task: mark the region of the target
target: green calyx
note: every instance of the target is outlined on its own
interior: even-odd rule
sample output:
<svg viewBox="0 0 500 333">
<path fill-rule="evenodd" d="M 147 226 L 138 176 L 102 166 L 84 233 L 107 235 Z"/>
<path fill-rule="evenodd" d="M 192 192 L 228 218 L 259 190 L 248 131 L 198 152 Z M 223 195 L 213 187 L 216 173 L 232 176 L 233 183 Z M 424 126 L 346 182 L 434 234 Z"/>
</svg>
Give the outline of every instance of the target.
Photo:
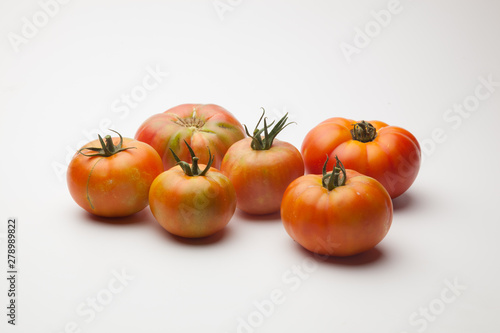
<svg viewBox="0 0 500 333">
<path fill-rule="evenodd" d="M 198 165 L 199 158 L 195 156 L 194 152 L 188 143 L 184 140 L 185 143 L 190 153 L 192 161 L 191 165 L 184 161 L 180 160 L 180 159 L 171 148 L 169 148 L 178 164 L 187 176 L 205 176 L 208 171 L 213 163 L 215 155 L 212 155 L 209 147 L 207 147 L 209 152 L 209 160 L 204 170 L 201 170 Z"/>
<path fill-rule="evenodd" d="M 269 150 L 271 147 L 276 136 L 287 126 L 295 122 L 287 123 L 288 117 L 288 113 L 285 114 L 276 124 L 269 132 L 269 127 L 273 125 L 274 121 L 267 125 L 267 118 L 264 118 L 265 111 L 262 107 L 263 112 L 253 132 L 253 135 L 250 134 L 246 125 L 244 125 L 245 129 L 247 135 L 252 138 L 251 148 L 254 150 Z M 262 129 L 258 129 L 258 127 L 263 118 L 264 120 L 264 126 Z M 261 135 L 264 134 L 264 136 Z"/>
<path fill-rule="evenodd" d="M 350 130 L 353 140 L 356 140 L 364 143 L 373 141 L 376 138 L 377 134 L 376 128 L 371 124 L 370 123 L 363 120 L 363 121 L 353 124 L 353 129 Z"/>
<path fill-rule="evenodd" d="M 345 185 L 346 179 L 346 171 L 341 161 L 335 155 L 336 164 L 331 173 L 327 173 L 326 168 L 329 160 L 328 155 L 324 164 L 322 174 L 323 174 L 322 181 L 322 185 L 329 191 L 341 186 Z"/>
<path fill-rule="evenodd" d="M 98 136 L 99 140 L 101 144 L 101 147 L 87 147 L 81 149 L 77 152 L 85 156 L 93 157 L 94 156 L 108 157 L 129 149 L 134 149 L 137 147 L 130 147 L 124 148 L 122 147 L 123 139 L 121 135 L 117 131 L 109 130 L 119 135 L 120 141 L 117 146 L 114 144 L 111 135 L 106 135 L 104 139 L 99 135 Z M 83 153 L 84 150 L 89 150 L 95 153 L 89 154 Z"/>
</svg>

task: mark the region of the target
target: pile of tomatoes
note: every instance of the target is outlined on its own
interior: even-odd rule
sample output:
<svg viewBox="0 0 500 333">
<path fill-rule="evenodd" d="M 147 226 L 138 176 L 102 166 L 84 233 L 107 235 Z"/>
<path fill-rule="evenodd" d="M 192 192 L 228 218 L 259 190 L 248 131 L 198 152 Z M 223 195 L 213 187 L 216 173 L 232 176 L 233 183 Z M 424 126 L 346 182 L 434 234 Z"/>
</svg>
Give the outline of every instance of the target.
<svg viewBox="0 0 500 333">
<path fill-rule="evenodd" d="M 178 236 L 191 238 L 206 237 L 223 229 L 230 221 L 237 207 L 248 214 L 267 214 L 279 212 L 286 232 L 298 243 L 310 251 L 324 255 L 343 256 L 358 254 L 374 247 L 385 237 L 392 223 L 393 211 L 392 200 L 405 192 L 414 181 L 419 171 L 421 155 L 419 143 L 413 135 L 404 129 L 378 121 L 356 121 L 339 117 L 327 119 L 309 131 L 304 140 L 300 151 L 291 144 L 277 139 L 277 135 L 290 124 L 286 115 L 275 123 L 268 123 L 264 110 L 252 133 L 224 108 L 216 105 L 183 104 L 151 117 L 140 126 L 134 139 L 124 138 L 117 132 L 115 138 L 108 135 L 85 145 L 75 154 L 68 168 L 67 179 L 70 192 L 76 203 L 92 214 L 105 217 L 124 217 L 140 211 L 149 205 L 157 222 L 169 232 Z"/>
</svg>

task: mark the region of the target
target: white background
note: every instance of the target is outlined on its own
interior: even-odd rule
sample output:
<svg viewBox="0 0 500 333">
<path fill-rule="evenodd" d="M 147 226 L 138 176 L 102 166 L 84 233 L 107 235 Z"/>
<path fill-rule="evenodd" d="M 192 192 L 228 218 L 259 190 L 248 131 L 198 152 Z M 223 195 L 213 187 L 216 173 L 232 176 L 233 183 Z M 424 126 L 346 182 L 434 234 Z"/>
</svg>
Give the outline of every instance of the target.
<svg viewBox="0 0 500 333">
<path fill-rule="evenodd" d="M 382 27 L 373 16 L 388 8 L 388 1 L 228 1 L 202 1 L 87 1 L 75 0 L 46 9 L 37 1 L 2 1 L 0 5 L 0 134 L 2 146 L 0 169 L 0 243 L 1 277 L 6 275 L 6 222 L 9 217 L 18 217 L 18 326 L 7 325 L 7 280 L 0 281 L 1 332 L 339 332 L 498 332 L 500 328 L 500 276 L 498 266 L 500 222 L 498 210 L 500 71 L 500 1 L 458 1 L 402 0 Z M 395 200 L 394 221 L 388 235 L 373 251 L 352 258 L 320 260 L 300 248 L 285 232 L 278 215 L 256 218 L 237 212 L 225 231 L 209 239 L 190 241 L 172 237 L 156 223 L 148 208 L 118 225 L 90 216 L 74 203 L 68 192 L 63 172 L 71 156 L 82 144 L 112 128 L 131 138 L 145 118 L 182 103 L 218 103 L 252 128 L 264 106 L 272 119 L 287 112 L 295 123 L 283 131 L 280 138 L 299 147 L 306 133 L 319 122 L 335 115 L 360 120 L 378 119 L 408 129 L 420 140 L 424 159 L 418 178 L 407 193 Z M 132 107 L 125 107 L 121 98 L 139 90 L 150 69 L 162 72 L 157 86 Z M 348 44 L 358 49 L 348 58 L 342 50 Z M 359 31 L 367 28 L 372 37 L 362 40 Z M 104 303 L 93 310 L 89 305 L 93 298 Z M 280 295 L 278 304 L 270 306 L 271 294 Z M 121 285 L 115 274 L 129 276 Z M 461 114 L 453 112 L 454 104 L 466 111 Z M 493 81 L 488 88 L 481 80 Z"/>
</svg>

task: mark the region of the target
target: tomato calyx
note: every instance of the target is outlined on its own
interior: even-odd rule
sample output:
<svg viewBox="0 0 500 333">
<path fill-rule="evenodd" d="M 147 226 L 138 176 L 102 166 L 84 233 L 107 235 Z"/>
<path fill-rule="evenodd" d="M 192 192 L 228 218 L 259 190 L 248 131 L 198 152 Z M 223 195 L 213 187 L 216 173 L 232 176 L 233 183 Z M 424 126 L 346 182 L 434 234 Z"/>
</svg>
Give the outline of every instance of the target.
<svg viewBox="0 0 500 333">
<path fill-rule="evenodd" d="M 328 155 L 324 164 L 322 172 L 323 176 L 322 179 L 322 183 L 323 187 L 330 191 L 338 187 L 345 185 L 346 179 L 346 171 L 344 166 L 337 156 L 335 156 L 336 164 L 331 173 L 327 173 L 326 167 L 329 160 Z"/>
<path fill-rule="evenodd" d="M 215 157 L 215 155 L 212 155 L 209 147 L 207 147 L 209 152 L 209 160 L 204 170 L 201 170 L 198 165 L 199 158 L 195 156 L 195 154 L 193 150 L 188 143 L 184 140 L 185 143 L 190 153 L 192 161 L 192 165 L 191 165 L 185 161 L 180 160 L 180 159 L 171 148 L 169 148 L 173 155 L 175 160 L 177 161 L 177 165 L 179 165 L 187 176 L 193 177 L 194 176 L 205 176 L 208 171 L 212 165 Z"/>
<path fill-rule="evenodd" d="M 364 143 L 373 141 L 376 138 L 377 134 L 376 128 L 371 124 L 370 123 L 363 120 L 363 121 L 353 124 L 353 129 L 350 130 L 353 140 L 356 140 Z"/>
<path fill-rule="evenodd" d="M 86 147 L 79 150 L 78 151 L 79 154 L 90 157 L 96 156 L 107 157 L 111 156 L 123 151 L 130 149 L 134 149 L 137 147 L 128 147 L 124 148 L 122 147 L 123 143 L 123 137 L 116 131 L 109 129 L 111 131 L 119 135 L 120 141 L 117 145 L 114 144 L 111 136 L 106 134 L 104 141 L 100 135 L 98 135 L 99 140 L 101 144 L 101 147 Z M 96 152 L 92 154 L 83 153 L 84 149 L 85 150 Z"/>
<path fill-rule="evenodd" d="M 177 120 L 173 122 L 184 127 L 200 129 L 201 128 L 205 125 L 205 121 L 204 121 L 200 118 L 196 118 L 196 110 L 194 110 L 192 115 L 191 117 L 183 118 L 177 116 Z"/>
<path fill-rule="evenodd" d="M 250 134 L 246 125 L 244 125 L 245 130 L 247 135 L 252 138 L 251 147 L 254 150 L 269 150 L 271 147 L 276 136 L 286 127 L 291 124 L 296 122 L 291 122 L 287 123 L 288 117 L 288 112 L 275 124 L 273 128 L 269 131 L 269 127 L 273 125 L 275 121 L 273 121 L 269 124 L 267 124 L 267 117 L 264 117 L 265 113 L 265 109 L 261 108 L 263 112 L 253 132 L 253 135 Z M 258 129 L 258 127 L 263 118 L 264 120 L 264 126 L 262 129 Z"/>
</svg>

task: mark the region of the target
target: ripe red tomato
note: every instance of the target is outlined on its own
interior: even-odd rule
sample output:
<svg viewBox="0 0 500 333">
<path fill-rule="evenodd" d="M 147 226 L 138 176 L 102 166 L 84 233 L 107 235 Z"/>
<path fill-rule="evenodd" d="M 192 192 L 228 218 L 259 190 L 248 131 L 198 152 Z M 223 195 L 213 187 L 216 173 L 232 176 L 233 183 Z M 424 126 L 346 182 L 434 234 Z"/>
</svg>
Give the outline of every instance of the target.
<svg viewBox="0 0 500 333">
<path fill-rule="evenodd" d="M 260 130 L 256 129 L 265 114 L 263 114 L 253 134 L 248 138 L 243 139 L 232 145 L 225 155 L 221 165 L 221 171 L 228 176 L 235 188 L 237 197 L 237 207 L 243 211 L 252 214 L 267 214 L 279 211 L 282 197 L 287 186 L 295 179 L 304 174 L 304 163 L 300 153 L 292 144 L 275 139 L 276 135 L 286 126 L 287 117 L 286 115 L 276 124 L 272 130 L 268 131 L 266 119 L 264 119 L 264 128 Z M 263 132 L 265 137 L 260 137 Z"/>
<path fill-rule="evenodd" d="M 309 251 L 324 255 L 337 256 L 348 256 L 360 253 L 372 248 L 380 242 L 386 235 L 392 223 L 393 209 L 391 198 L 385 188 L 375 179 L 363 175 L 353 170 L 345 170 L 341 163 L 337 160 L 336 168 L 327 175 L 325 162 L 323 174 L 309 174 L 298 178 L 289 185 L 283 197 L 281 208 L 281 218 L 286 231 L 292 238 Z"/>
<path fill-rule="evenodd" d="M 218 170 L 211 167 L 214 158 L 209 150 L 210 158 L 207 165 L 198 164 L 198 159 L 187 143 L 193 162 L 192 167 L 186 162 L 180 160 L 175 153 L 171 150 L 175 159 L 179 161 L 178 165 L 162 173 L 156 178 L 151 186 L 149 197 L 151 211 L 159 224 L 169 232 L 175 235 L 190 238 L 196 238 L 209 236 L 223 229 L 231 219 L 236 209 L 236 196 L 234 188 L 229 179 Z"/>
<path fill-rule="evenodd" d="M 206 151 L 207 145 L 215 154 L 214 167 L 219 169 L 222 158 L 231 145 L 245 136 L 243 128 L 239 122 L 232 114 L 222 107 L 212 104 L 184 104 L 172 108 L 162 113 L 154 115 L 145 121 L 137 131 L 135 138 L 151 145 L 159 154 L 163 161 L 165 171 L 176 165 L 176 162 L 169 150 L 170 147 L 180 159 L 191 162 L 189 150 L 183 145 L 183 141 L 187 141 L 199 158 L 201 163 L 207 164 L 210 157 Z"/>
<path fill-rule="evenodd" d="M 374 178 L 383 184 L 392 198 L 396 198 L 407 190 L 412 184 L 416 178 L 420 167 L 421 151 L 418 141 L 411 133 L 402 128 L 388 125 L 380 121 L 358 122 L 347 118 L 329 118 L 313 128 L 306 136 L 303 142 L 302 151 L 307 173 L 320 173 L 325 156 L 338 156 L 343 162 L 346 168 L 355 170 L 361 173 Z"/>
<path fill-rule="evenodd" d="M 68 167 L 67 180 L 70 193 L 76 203 L 89 212 L 96 215 L 106 217 L 118 217 L 131 215 L 145 208 L 148 204 L 148 196 L 151 183 L 163 170 L 161 159 L 156 151 L 150 146 L 142 142 L 127 138 L 122 138 L 118 132 L 119 137 L 106 136 L 104 140 L 99 136 L 99 140 L 92 141 L 80 149 L 74 156 Z"/>
</svg>

